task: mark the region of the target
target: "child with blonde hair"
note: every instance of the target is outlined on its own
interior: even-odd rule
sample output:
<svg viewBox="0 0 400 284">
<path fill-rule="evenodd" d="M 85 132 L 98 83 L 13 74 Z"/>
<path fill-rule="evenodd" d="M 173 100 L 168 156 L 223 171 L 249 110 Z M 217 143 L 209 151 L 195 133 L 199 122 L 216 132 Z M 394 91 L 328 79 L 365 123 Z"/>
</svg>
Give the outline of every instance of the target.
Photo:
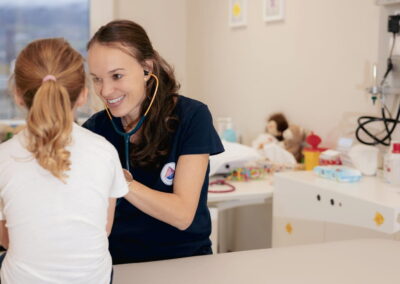
<svg viewBox="0 0 400 284">
<path fill-rule="evenodd" d="M 1 244 L 8 248 L 1 270 L 1 283 L 25 284 L 44 283 L 79 283 L 90 284 L 109 283 L 112 267 L 107 238 L 112 226 L 116 198 L 124 196 L 128 190 L 122 171 L 117 152 L 112 145 L 103 138 L 81 127 L 74 123 L 74 109 L 85 103 L 87 95 L 83 57 L 63 39 L 45 39 L 32 42 L 23 49 L 16 60 L 14 79 L 15 102 L 28 110 L 25 129 L 11 139 L 0 145 L 0 215 L 2 230 Z"/>
</svg>

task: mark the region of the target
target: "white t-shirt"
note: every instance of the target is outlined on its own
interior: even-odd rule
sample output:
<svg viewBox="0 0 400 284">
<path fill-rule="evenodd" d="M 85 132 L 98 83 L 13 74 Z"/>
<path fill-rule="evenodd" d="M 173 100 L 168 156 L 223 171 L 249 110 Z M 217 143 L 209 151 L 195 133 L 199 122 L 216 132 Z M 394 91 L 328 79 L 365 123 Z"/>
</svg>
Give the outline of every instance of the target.
<svg viewBox="0 0 400 284">
<path fill-rule="evenodd" d="M 66 148 L 71 152 L 71 170 L 67 172 L 68 177 L 65 184 L 41 167 L 24 146 L 26 139 L 26 130 L 0 145 L 0 219 L 6 219 L 10 239 L 9 248 L 1 269 L 1 280 L 3 284 L 69 283 L 96 284 L 109 283 L 112 265 L 111 258 L 108 249 L 108 240 L 106 230 L 108 202 L 110 197 L 123 197 L 128 191 L 117 153 L 113 146 L 102 137 L 74 124 L 72 134 L 72 144 Z"/>
</svg>

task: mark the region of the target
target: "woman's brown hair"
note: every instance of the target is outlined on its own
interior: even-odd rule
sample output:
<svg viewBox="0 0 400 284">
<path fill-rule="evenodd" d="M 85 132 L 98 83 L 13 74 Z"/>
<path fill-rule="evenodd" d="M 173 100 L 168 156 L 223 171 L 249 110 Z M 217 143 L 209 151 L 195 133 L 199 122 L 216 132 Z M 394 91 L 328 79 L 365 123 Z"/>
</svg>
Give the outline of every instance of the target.
<svg viewBox="0 0 400 284">
<path fill-rule="evenodd" d="M 89 42 L 87 46 L 88 51 L 94 43 L 117 48 L 133 57 L 144 66 L 146 60 L 150 60 L 153 64 L 152 73 L 158 77 L 159 81 L 159 85 L 157 95 L 151 108 L 141 129 L 140 136 L 131 147 L 131 163 L 133 166 L 152 167 L 159 167 L 169 150 L 171 135 L 175 130 L 178 121 L 174 111 L 177 96 L 177 92 L 180 87 L 175 78 L 173 68 L 154 50 L 150 40 L 145 30 L 139 25 L 131 21 L 125 20 L 117 20 L 109 23 L 98 30 Z M 155 85 L 155 80 L 147 80 L 146 94 L 147 98 L 141 105 L 141 116 L 146 110 L 154 93 Z"/>
<path fill-rule="evenodd" d="M 58 38 L 38 40 L 30 43 L 21 51 L 16 60 L 14 76 L 16 93 L 23 101 L 28 110 L 27 124 L 28 138 L 27 148 L 33 155 L 41 166 L 49 171 L 56 177 L 64 182 L 67 176 L 65 172 L 70 169 L 70 152 L 65 148 L 70 144 L 72 127 L 74 119 L 72 109 L 85 85 L 85 74 L 82 56 L 69 45 L 64 39 Z"/>
</svg>

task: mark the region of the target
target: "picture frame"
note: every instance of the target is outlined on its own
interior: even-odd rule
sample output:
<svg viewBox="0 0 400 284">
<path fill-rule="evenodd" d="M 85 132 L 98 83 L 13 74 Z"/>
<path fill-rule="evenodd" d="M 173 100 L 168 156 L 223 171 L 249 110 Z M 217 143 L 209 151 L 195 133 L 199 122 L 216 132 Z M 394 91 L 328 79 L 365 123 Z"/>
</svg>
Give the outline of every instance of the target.
<svg viewBox="0 0 400 284">
<path fill-rule="evenodd" d="M 233 28 L 239 27 L 243 27 L 247 25 L 247 0 L 229 0 L 229 26 Z"/>
<path fill-rule="evenodd" d="M 281 21 L 284 20 L 285 0 L 263 0 L 263 18 L 265 22 Z"/>
</svg>

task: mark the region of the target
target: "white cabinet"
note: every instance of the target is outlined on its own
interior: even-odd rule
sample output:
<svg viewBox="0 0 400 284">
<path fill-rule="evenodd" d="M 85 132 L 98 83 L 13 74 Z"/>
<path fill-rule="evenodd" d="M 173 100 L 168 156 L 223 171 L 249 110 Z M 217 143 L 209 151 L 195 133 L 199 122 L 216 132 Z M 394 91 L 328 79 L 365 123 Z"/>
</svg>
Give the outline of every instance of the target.
<svg viewBox="0 0 400 284">
<path fill-rule="evenodd" d="M 313 172 L 286 172 L 275 175 L 273 215 L 273 229 L 272 246 L 277 247 L 340 240 L 363 238 L 384 238 L 399 239 L 400 223 L 400 188 L 389 185 L 374 177 L 363 177 L 361 181 L 356 183 L 341 183 L 316 177 Z"/>
</svg>

